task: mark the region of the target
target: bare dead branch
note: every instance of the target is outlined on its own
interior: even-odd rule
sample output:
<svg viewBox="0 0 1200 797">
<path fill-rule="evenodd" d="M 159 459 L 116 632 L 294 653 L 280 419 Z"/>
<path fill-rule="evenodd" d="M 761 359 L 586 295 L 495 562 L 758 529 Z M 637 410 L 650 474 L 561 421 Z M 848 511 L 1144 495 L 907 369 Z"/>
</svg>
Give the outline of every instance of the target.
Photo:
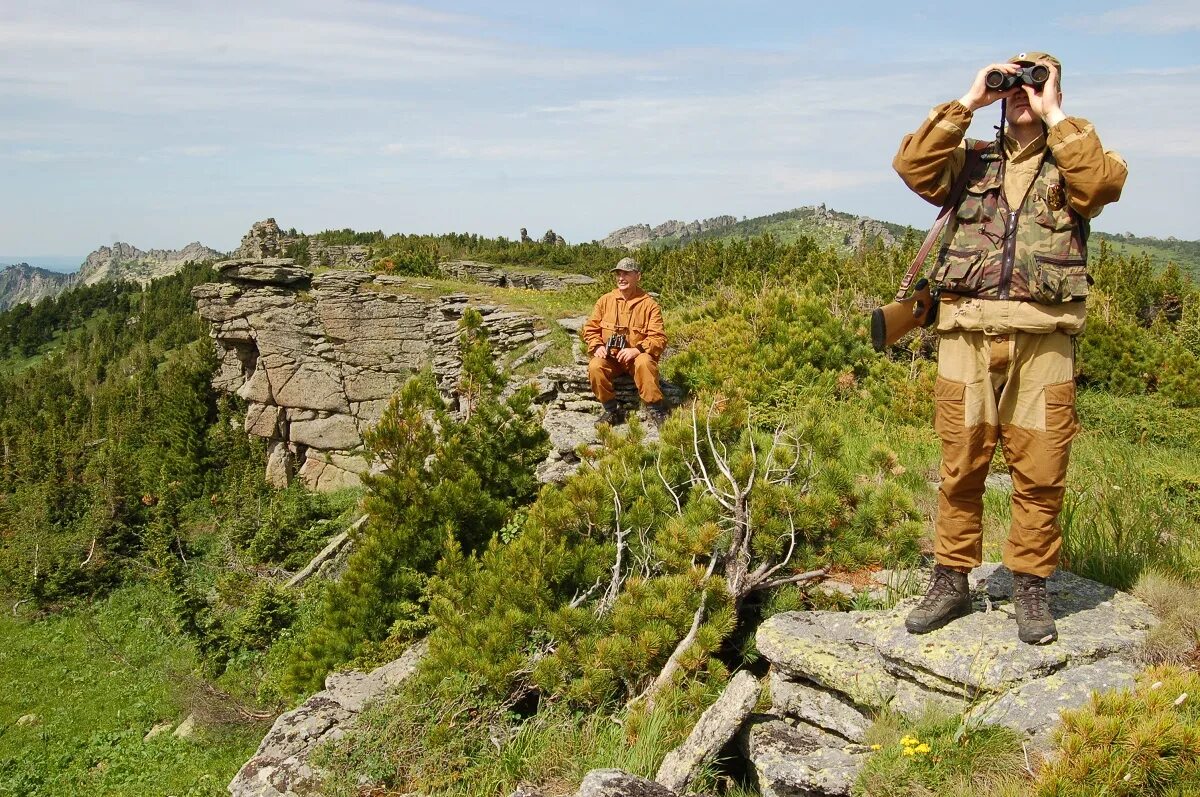
<svg viewBox="0 0 1200 797">
<path fill-rule="evenodd" d="M 678 513 L 682 514 L 682 506 L 680 497 L 666 478 L 661 468 L 662 452 L 662 447 L 660 447 L 657 454 L 655 464 L 658 475 L 664 486 L 672 498 L 677 508 Z"/>
<path fill-rule="evenodd" d="M 692 408 L 693 446 L 696 462 L 699 468 L 703 486 L 718 503 L 729 511 L 733 511 L 734 506 L 714 485 L 709 475 L 699 448 L 699 439 L 698 418 L 695 408 L 695 404 L 693 401 Z"/>
<path fill-rule="evenodd" d="M 603 576 L 600 576 L 590 588 L 582 593 L 576 593 L 569 603 L 570 608 L 577 608 L 587 601 L 599 588 L 603 581 Z"/>
<path fill-rule="evenodd" d="M 762 582 L 751 587 L 751 591 L 768 589 L 789 584 L 799 583 L 816 579 L 825 576 L 829 570 L 829 565 L 821 568 L 782 578 L 769 581 Z"/>
<path fill-rule="evenodd" d="M 91 561 L 93 557 L 95 550 L 97 542 L 97 537 L 93 537 L 90 548 L 88 556 L 86 558 L 79 566 L 81 569 L 87 566 Z"/>
</svg>

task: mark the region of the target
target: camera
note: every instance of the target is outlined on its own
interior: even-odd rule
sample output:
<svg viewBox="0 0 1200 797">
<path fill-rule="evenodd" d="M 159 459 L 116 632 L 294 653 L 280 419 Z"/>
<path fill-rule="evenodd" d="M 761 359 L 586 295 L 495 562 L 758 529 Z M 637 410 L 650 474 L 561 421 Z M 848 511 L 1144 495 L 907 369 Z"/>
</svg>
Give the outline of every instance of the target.
<svg viewBox="0 0 1200 797">
<path fill-rule="evenodd" d="M 1041 91 L 1050 74 L 1049 67 L 1041 64 L 1022 67 L 1019 72 L 1012 74 L 996 69 L 989 71 L 985 77 L 985 83 L 988 89 L 996 91 L 1005 91 L 1020 85 L 1029 85 L 1037 91 Z"/>
<path fill-rule="evenodd" d="M 606 345 L 609 356 L 615 356 L 620 350 L 628 347 L 626 334 L 618 333 L 611 335 Z"/>
</svg>

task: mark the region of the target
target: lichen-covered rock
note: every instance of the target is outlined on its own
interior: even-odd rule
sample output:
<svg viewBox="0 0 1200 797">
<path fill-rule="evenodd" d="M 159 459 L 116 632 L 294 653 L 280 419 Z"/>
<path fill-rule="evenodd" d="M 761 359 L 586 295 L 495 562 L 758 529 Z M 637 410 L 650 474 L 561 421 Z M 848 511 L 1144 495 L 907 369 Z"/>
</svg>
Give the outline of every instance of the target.
<svg viewBox="0 0 1200 797">
<path fill-rule="evenodd" d="M 575 797 L 677 797 L 675 792 L 657 783 L 614 769 L 592 770 L 585 776 Z"/>
<path fill-rule="evenodd" d="M 777 668 L 794 677 L 807 680 L 847 696 L 851 702 L 861 706 L 881 706 L 895 693 L 897 679 L 886 670 L 875 646 L 875 639 L 881 628 L 881 617 L 877 612 L 824 612 L 793 612 L 776 615 L 762 624 L 756 635 L 757 649 Z"/>
<path fill-rule="evenodd" d="M 1046 749 L 1050 729 L 1062 709 L 1083 705 L 1092 691 L 1124 687 L 1130 683 L 1135 669 L 1129 662 L 1155 620 L 1148 606 L 1131 596 L 1063 571 L 1049 580 L 1050 603 L 1061 635 L 1054 644 L 1036 646 L 1019 643 L 1011 610 L 1011 573 L 996 563 L 977 568 L 969 580 L 976 596 L 974 613 L 924 636 L 907 633 L 903 620 L 916 599 L 906 600 L 891 610 L 862 612 L 795 612 L 776 615 L 759 627 L 757 648 L 772 664 L 771 686 L 775 713 L 808 722 L 848 739 L 860 739 L 873 714 L 885 706 L 913 719 L 931 706 L 951 713 L 967 713 L 983 722 L 1001 724 L 1025 734 L 1036 749 Z"/>
<path fill-rule="evenodd" d="M 312 696 L 297 708 L 278 717 L 253 757 L 241 768 L 227 787 L 232 797 L 299 797 L 321 795 L 321 773 L 309 763 L 310 756 L 320 743 L 343 736 L 368 702 L 410 677 L 428 647 L 422 643 L 410 648 L 399 658 L 368 673 L 335 673 L 326 678 L 326 689 Z"/>
<path fill-rule="evenodd" d="M 812 684 L 788 679 L 777 670 L 773 670 L 770 675 L 770 689 L 772 704 L 772 714 L 799 719 L 854 742 L 861 742 L 873 720 L 846 698 L 840 694 Z"/>
<path fill-rule="evenodd" d="M 655 777 L 655 781 L 676 792 L 683 792 L 691 783 L 705 764 L 714 759 L 721 749 L 739 730 L 756 705 L 762 687 L 754 675 L 747 671 L 741 671 L 734 676 L 720 697 L 702 715 L 684 743 L 667 754 Z"/>
<path fill-rule="evenodd" d="M 1048 645 L 1026 645 L 1017 639 L 1011 601 L 1011 575 L 1005 567 L 982 568 L 975 578 L 986 590 L 993 610 L 979 610 L 936 631 L 922 636 L 909 634 L 903 627 L 902 616 L 914 602 L 905 602 L 892 614 L 893 620 L 877 639 L 878 650 L 894 673 L 948 692 L 965 686 L 968 690 L 994 693 L 1065 668 L 1132 651 L 1144 639 L 1146 631 L 1156 622 L 1145 605 L 1135 597 L 1061 570 L 1046 582 L 1059 634 L 1058 642 Z"/>
<path fill-rule="evenodd" d="M 744 751 L 755 774 L 763 797 L 832 796 L 848 795 L 868 753 L 868 749 L 803 723 L 791 725 L 775 717 L 763 716 L 751 723 L 743 739 Z"/>
<path fill-rule="evenodd" d="M 1011 690 L 993 702 L 976 707 L 970 714 L 982 723 L 1000 725 L 1021 731 L 1033 739 L 1034 747 L 1045 750 L 1050 747 L 1052 731 L 1061 719 L 1062 712 L 1080 708 L 1088 704 L 1093 693 L 1133 688 L 1140 668 L 1131 662 L 1115 658 L 1110 658 L 1091 664 L 1085 664 L 1052 674 Z"/>
</svg>

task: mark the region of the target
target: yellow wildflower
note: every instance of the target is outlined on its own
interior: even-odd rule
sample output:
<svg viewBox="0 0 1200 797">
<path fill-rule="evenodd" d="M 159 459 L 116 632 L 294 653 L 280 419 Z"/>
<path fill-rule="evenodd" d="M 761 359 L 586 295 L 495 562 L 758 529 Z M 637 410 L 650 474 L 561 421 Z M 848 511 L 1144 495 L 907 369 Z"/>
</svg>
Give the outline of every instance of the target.
<svg viewBox="0 0 1200 797">
<path fill-rule="evenodd" d="M 900 740 L 903 745 L 914 745 L 918 744 L 918 739 L 908 735 L 906 735 Z"/>
<path fill-rule="evenodd" d="M 881 749 L 881 745 L 877 744 L 874 744 L 869 747 L 873 751 L 877 751 Z"/>
<path fill-rule="evenodd" d="M 911 756 L 915 755 L 914 748 L 910 747 L 905 747 L 902 751 L 903 754 L 907 756 Z"/>
<path fill-rule="evenodd" d="M 930 752 L 931 748 L 929 744 L 925 743 L 920 743 L 915 749 L 916 752 L 922 754 L 926 754 Z"/>
</svg>

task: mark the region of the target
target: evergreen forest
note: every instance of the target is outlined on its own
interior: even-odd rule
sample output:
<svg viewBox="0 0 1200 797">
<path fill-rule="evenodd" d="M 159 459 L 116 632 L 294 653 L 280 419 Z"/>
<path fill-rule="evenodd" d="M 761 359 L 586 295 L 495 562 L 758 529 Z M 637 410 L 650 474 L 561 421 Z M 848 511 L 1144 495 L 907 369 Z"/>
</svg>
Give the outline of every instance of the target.
<svg viewBox="0 0 1200 797">
<path fill-rule="evenodd" d="M 508 795 L 523 782 L 566 796 L 592 767 L 618 767 L 649 778 L 737 670 L 766 671 L 753 634 L 765 617 L 793 609 L 883 608 L 864 593 L 814 590 L 815 574 L 853 585 L 861 574 L 917 566 L 929 553 L 939 447 L 932 429 L 935 336 L 921 329 L 881 354 L 869 345 L 868 313 L 889 299 L 919 244 L 911 230 L 896 247 L 869 240 L 850 252 L 805 237 L 710 238 L 640 251 L 646 287 L 660 297 L 673 349 L 662 373 L 688 396 L 657 434 L 638 423 L 604 431 L 579 471 L 561 484 L 541 485 L 534 473 L 549 447 L 534 389 L 498 367 L 478 313 L 466 312 L 458 333 L 468 412 L 449 412 L 429 371 L 413 374 L 364 441 L 380 467 L 357 489 L 321 494 L 266 486 L 264 446 L 243 431 L 244 403 L 210 385 L 217 363 L 207 325 L 196 315 L 190 289 L 217 278 L 210 264 L 194 264 L 147 285 L 100 283 L 0 315 L 0 683 L 0 795 L 219 795 L 277 716 L 314 692 L 338 669 L 377 667 L 422 640 L 429 648 L 417 674 L 387 701 L 369 708 L 352 736 L 321 751 L 325 794 Z M 1185 269 L 1094 240 L 1088 326 L 1077 346 L 1078 409 L 1084 430 L 1075 445 L 1064 529 L 1065 568 L 1117 588 L 1149 596 L 1164 622 L 1145 663 L 1158 681 L 1186 688 L 1200 663 L 1200 392 L 1200 290 Z M 438 276 L 437 263 L 457 258 L 594 275 L 599 284 L 547 297 L 497 288 L 487 298 L 556 317 L 587 314 L 620 253 L 592 244 L 527 243 L 469 235 L 391 235 L 341 230 L 315 235 L 327 244 L 365 244 L 378 272 L 425 279 L 440 292 L 479 290 Z M 963 794 L 1075 794 L 1072 784 L 1122 776 L 1107 758 L 1086 755 L 1097 728 L 1171 712 L 1148 688 L 1069 723 L 1059 764 L 1032 777 L 1020 765 L 997 767 Z M 860 794 L 941 794 L 947 772 L 882 752 L 857 785 Z M 982 734 L 970 744 L 943 717 L 919 729 L 924 736 L 1011 764 L 1020 758 L 1019 742 Z M 342 531 L 355 540 L 339 578 L 287 581 Z M 742 774 L 713 767 L 693 789 L 742 797 L 758 793 Z M 1009 518 L 1005 501 L 986 505 L 985 558 L 997 560 Z M 194 716 L 195 735 L 147 735 L 155 725 Z M 1200 754 L 1200 722 L 1193 713 L 1184 729 Z"/>
</svg>

